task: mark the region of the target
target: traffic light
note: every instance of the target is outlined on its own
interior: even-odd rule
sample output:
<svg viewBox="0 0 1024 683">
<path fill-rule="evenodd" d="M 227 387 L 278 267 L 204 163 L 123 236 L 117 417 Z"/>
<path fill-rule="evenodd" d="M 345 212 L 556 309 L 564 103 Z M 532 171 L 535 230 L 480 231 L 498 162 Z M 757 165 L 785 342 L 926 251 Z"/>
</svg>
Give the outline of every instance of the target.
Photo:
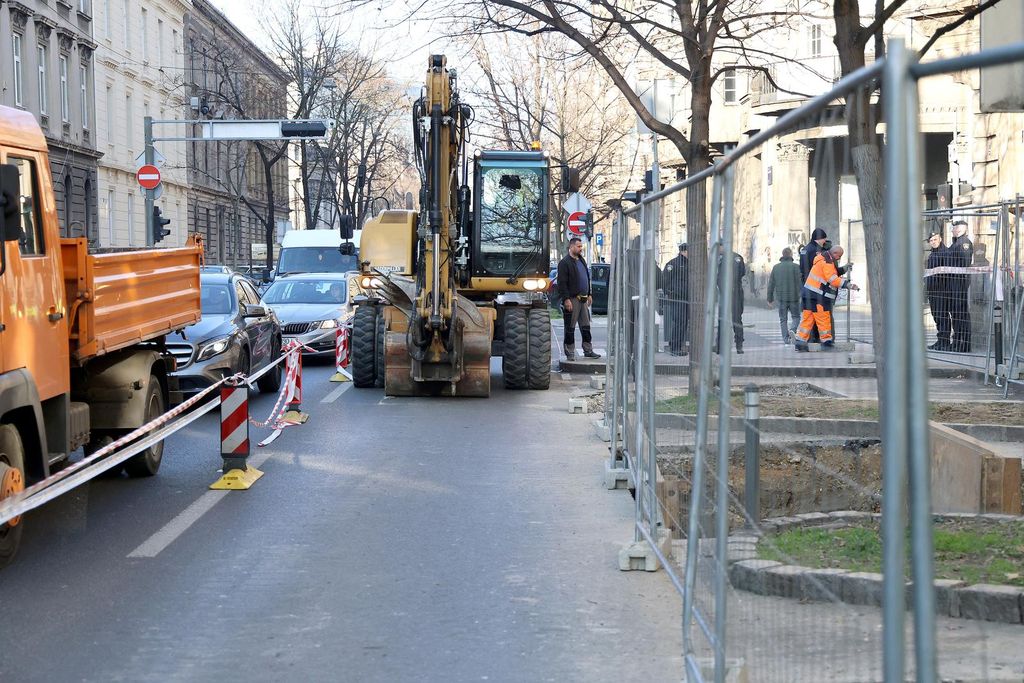
<svg viewBox="0 0 1024 683">
<path fill-rule="evenodd" d="M 571 193 L 578 192 L 581 186 L 580 171 L 578 168 L 566 167 L 565 168 L 562 178 L 562 191 L 565 193 Z"/>
<path fill-rule="evenodd" d="M 326 136 L 328 128 L 326 121 L 320 120 L 312 121 L 281 121 L 280 126 L 281 136 L 284 138 L 294 137 L 299 138 L 322 138 Z"/>
<path fill-rule="evenodd" d="M 586 213 L 585 216 L 584 232 L 588 240 L 593 238 L 594 230 L 594 215 L 592 210 Z"/>
<path fill-rule="evenodd" d="M 153 210 L 153 220 L 152 224 L 153 234 L 153 243 L 154 245 L 163 240 L 166 236 L 170 235 L 171 230 L 163 228 L 171 222 L 169 218 L 163 218 L 160 207 L 154 205 Z"/>
</svg>

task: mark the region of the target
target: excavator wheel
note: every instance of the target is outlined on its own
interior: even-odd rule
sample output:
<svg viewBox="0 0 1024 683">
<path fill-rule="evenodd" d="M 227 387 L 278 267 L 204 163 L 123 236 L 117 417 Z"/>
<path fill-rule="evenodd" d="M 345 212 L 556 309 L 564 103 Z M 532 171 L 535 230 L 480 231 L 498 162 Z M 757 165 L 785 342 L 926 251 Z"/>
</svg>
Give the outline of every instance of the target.
<svg viewBox="0 0 1024 683">
<path fill-rule="evenodd" d="M 504 339 L 502 367 L 505 388 L 515 390 L 528 388 L 529 329 L 527 310 L 522 308 L 510 308 L 505 311 L 504 318 Z"/>
<path fill-rule="evenodd" d="M 550 387 L 551 365 L 551 334 L 550 313 L 548 309 L 531 308 L 528 315 L 529 350 L 528 357 L 528 384 L 530 389 L 541 390 L 546 390 Z"/>
<path fill-rule="evenodd" d="M 385 337 L 386 317 L 381 310 L 376 319 L 375 330 L 375 373 L 374 386 L 377 388 L 383 388 L 385 384 Z"/>
<path fill-rule="evenodd" d="M 354 386 L 361 388 L 374 387 L 376 380 L 376 364 L 377 358 L 376 345 L 378 312 L 377 307 L 370 305 L 361 305 L 357 307 L 353 320 L 351 346 L 351 363 Z"/>
</svg>

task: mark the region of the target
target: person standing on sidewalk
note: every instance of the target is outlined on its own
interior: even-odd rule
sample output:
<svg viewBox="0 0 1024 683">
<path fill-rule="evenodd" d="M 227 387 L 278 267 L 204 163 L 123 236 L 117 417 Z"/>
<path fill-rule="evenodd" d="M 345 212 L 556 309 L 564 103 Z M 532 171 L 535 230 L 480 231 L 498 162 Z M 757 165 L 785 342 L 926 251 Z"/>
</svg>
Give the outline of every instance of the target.
<svg viewBox="0 0 1024 683">
<path fill-rule="evenodd" d="M 734 262 L 732 275 L 733 279 L 731 309 L 731 316 L 734 340 L 737 354 L 743 354 L 744 335 L 742 317 L 744 305 L 743 279 L 746 274 L 746 267 L 744 259 L 740 254 L 733 252 L 732 257 Z M 724 289 L 723 282 L 724 265 L 721 255 L 719 259 L 717 284 L 720 295 Z M 713 348 L 714 353 L 719 353 L 718 344 L 719 336 L 716 328 L 715 340 Z"/>
<path fill-rule="evenodd" d="M 858 292 L 859 287 L 840 277 L 835 264 L 839 262 L 845 251 L 838 245 L 834 245 L 827 251 L 820 252 L 816 257 L 814 263 L 801 291 L 802 310 L 802 318 L 796 333 L 795 351 L 807 353 L 812 331 L 817 329 L 823 350 L 830 350 L 834 347 L 831 312 L 839 289 L 844 288 Z"/>
<path fill-rule="evenodd" d="M 557 276 L 558 291 L 563 313 L 564 330 L 563 349 L 567 360 L 573 360 L 575 356 L 575 330 L 578 325 L 580 329 L 584 358 L 597 358 L 601 355 L 594 352 L 592 344 L 590 307 L 592 302 L 589 268 L 582 256 L 582 240 L 578 237 L 572 237 L 569 243 L 569 253 L 558 263 Z"/>
<path fill-rule="evenodd" d="M 948 351 L 952 349 L 950 338 L 952 327 L 949 300 L 950 296 L 949 287 L 949 274 L 936 273 L 925 276 L 925 285 L 931 314 L 936 325 L 937 333 L 937 339 L 935 343 L 927 347 L 936 351 Z M 926 262 L 926 270 L 936 269 L 949 265 L 949 250 L 943 243 L 941 234 L 936 232 L 929 235 L 928 242 L 931 249 Z"/>
<path fill-rule="evenodd" d="M 951 319 L 952 332 L 951 351 L 966 353 L 971 352 L 971 320 L 969 308 L 968 293 L 970 275 L 965 272 L 950 275 L 948 302 Z M 967 223 L 963 220 L 958 220 L 952 223 L 953 240 L 949 248 L 949 266 L 967 268 L 973 264 L 974 256 L 973 242 L 967 236 Z"/>
<path fill-rule="evenodd" d="M 686 340 L 688 316 L 688 269 L 687 244 L 683 243 L 679 245 L 678 255 L 669 261 L 664 267 L 662 282 L 666 300 L 666 316 L 669 321 L 669 348 L 671 355 L 676 356 L 686 355 Z"/>
<path fill-rule="evenodd" d="M 783 249 L 780 261 L 772 268 L 767 288 L 767 301 L 770 306 L 776 301 L 778 311 L 783 342 L 787 344 L 792 342 L 800 319 L 800 296 L 801 284 L 799 267 L 793 260 L 792 250 L 788 247 Z"/>
</svg>

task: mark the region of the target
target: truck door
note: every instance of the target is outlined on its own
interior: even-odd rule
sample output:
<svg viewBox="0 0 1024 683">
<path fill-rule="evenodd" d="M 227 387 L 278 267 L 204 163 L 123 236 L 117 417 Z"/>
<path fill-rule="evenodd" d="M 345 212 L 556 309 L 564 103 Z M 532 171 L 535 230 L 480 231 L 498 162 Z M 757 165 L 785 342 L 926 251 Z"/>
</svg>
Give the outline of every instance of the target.
<svg viewBox="0 0 1024 683">
<path fill-rule="evenodd" d="M 18 240 L 2 243 L 6 253 L 7 269 L 3 276 L 4 325 L 2 349 L 4 370 L 26 367 L 34 378 L 40 399 L 44 400 L 69 391 L 67 316 L 56 209 L 47 165 L 43 156 L 37 152 L 24 150 L 5 150 L 3 162 L 17 167 L 20 178 L 20 220 L 21 234 Z"/>
</svg>

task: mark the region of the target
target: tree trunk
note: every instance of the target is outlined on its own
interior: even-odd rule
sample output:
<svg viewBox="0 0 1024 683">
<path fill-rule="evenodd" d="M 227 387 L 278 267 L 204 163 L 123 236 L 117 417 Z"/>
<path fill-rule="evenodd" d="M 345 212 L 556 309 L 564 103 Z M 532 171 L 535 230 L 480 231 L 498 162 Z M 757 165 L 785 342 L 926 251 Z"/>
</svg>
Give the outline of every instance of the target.
<svg viewBox="0 0 1024 683">
<path fill-rule="evenodd" d="M 708 262 L 708 245 L 707 182 L 701 181 L 686 190 L 686 229 L 688 252 L 688 285 L 689 301 L 688 330 L 690 342 L 688 377 L 688 393 L 695 396 L 702 379 L 698 360 L 705 351 L 703 347 L 703 331 L 705 320 L 706 283 Z M 691 176 L 704 170 L 710 166 L 708 141 L 710 135 L 709 114 L 711 99 L 710 74 L 699 73 L 694 69 L 692 82 L 690 144 L 684 153 L 687 163 L 687 173 Z"/>
</svg>

